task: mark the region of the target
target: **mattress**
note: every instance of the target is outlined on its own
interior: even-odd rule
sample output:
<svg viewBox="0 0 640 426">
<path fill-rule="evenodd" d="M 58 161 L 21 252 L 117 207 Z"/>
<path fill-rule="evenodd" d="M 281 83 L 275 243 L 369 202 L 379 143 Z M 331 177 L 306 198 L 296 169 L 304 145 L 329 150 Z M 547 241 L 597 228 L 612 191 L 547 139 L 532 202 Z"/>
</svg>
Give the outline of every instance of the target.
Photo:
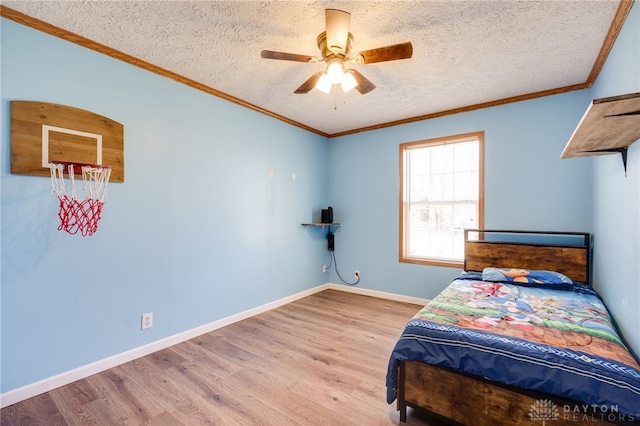
<svg viewBox="0 0 640 426">
<path fill-rule="evenodd" d="M 492 280 L 485 269 L 485 273 L 467 272 L 454 279 L 448 287 L 415 315 L 407 324 L 390 357 L 387 374 L 387 402 L 392 403 L 397 397 L 397 362 L 408 360 L 446 367 L 497 382 L 612 410 L 631 417 L 640 418 L 640 366 L 625 344 L 601 298 L 591 287 L 570 281 L 558 283 Z"/>
</svg>

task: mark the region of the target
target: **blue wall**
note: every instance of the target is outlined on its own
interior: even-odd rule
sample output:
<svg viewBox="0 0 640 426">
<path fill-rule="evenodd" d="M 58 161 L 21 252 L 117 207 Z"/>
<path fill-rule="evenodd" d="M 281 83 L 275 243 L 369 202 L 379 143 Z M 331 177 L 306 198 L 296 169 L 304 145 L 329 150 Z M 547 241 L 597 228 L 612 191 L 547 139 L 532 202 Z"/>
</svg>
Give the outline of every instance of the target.
<svg viewBox="0 0 640 426">
<path fill-rule="evenodd" d="M 2 28 L 1 266 L 2 388 L 4 392 L 57 374 L 325 283 L 326 275 L 321 270 L 326 240 L 299 225 L 312 220 L 327 203 L 327 149 L 326 139 L 159 76 L 3 19 Z M 125 126 L 125 183 L 110 183 L 108 198 L 97 233 L 91 237 L 72 236 L 57 230 L 57 203 L 48 178 L 10 175 L 9 106 L 10 100 L 32 100 L 69 105 L 112 118 Z M 140 315 L 146 312 L 154 312 L 154 327 L 141 332 Z"/>
<path fill-rule="evenodd" d="M 351 277 L 355 268 L 361 271 L 361 286 L 420 297 L 432 298 L 445 287 L 459 271 L 451 268 L 431 267 L 398 262 L 399 250 L 399 143 L 483 130 L 485 134 L 485 228 L 508 229 L 574 231 L 590 231 L 591 171 L 588 161 L 561 160 L 559 156 L 590 100 L 588 91 L 580 91 L 470 112 L 331 140 L 329 156 L 329 167 L 331 178 L 329 197 L 343 228 L 336 238 L 336 255 L 340 267 Z"/>
<path fill-rule="evenodd" d="M 628 150 L 628 169 L 626 178 L 619 155 L 594 158 L 593 230 L 595 241 L 594 264 L 595 285 L 614 315 L 631 346 L 640 354 L 640 143 L 635 142 Z M 640 4 L 636 1 L 602 71 L 592 89 L 592 98 L 598 98 L 640 92 Z"/>
<path fill-rule="evenodd" d="M 341 275 L 350 280 L 355 269 L 361 270 L 363 288 L 420 297 L 434 297 L 459 270 L 398 263 L 399 143 L 480 130 L 485 130 L 485 226 L 490 228 L 595 232 L 595 282 L 636 350 L 640 349 L 640 306 L 638 300 L 640 146 L 631 146 L 628 178 L 624 178 L 618 157 L 559 159 L 560 153 L 592 98 L 638 91 L 639 8 L 636 4 L 594 88 L 328 140 L 150 73 L 2 19 L 1 210 L 2 388 L 5 392 L 327 282 L 340 282 L 335 273 L 321 274 L 321 265 L 328 262 L 323 234 L 299 225 L 318 218 L 319 209 L 331 204 L 342 227 L 336 235 L 336 257 Z M 89 239 L 57 232 L 56 203 L 47 178 L 9 175 L 9 101 L 15 99 L 53 102 L 90 110 L 125 124 L 125 183 L 109 185 L 109 198 L 98 233 Z M 154 328 L 139 331 L 140 313 L 154 311 Z"/>
</svg>

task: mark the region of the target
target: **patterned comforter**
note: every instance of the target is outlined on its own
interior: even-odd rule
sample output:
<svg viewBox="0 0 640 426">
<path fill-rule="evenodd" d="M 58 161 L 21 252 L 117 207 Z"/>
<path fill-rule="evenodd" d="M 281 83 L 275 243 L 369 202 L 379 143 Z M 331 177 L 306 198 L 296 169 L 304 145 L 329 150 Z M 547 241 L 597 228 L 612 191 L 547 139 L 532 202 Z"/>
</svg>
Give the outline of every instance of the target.
<svg viewBox="0 0 640 426">
<path fill-rule="evenodd" d="M 538 391 L 591 405 L 604 406 L 640 420 L 640 367 L 623 342 L 604 304 L 594 290 L 581 284 L 572 284 L 568 290 L 530 287 L 506 283 L 482 281 L 482 274 L 466 273 L 454 280 L 445 290 L 422 309 L 409 321 L 390 358 L 387 376 L 387 402 L 392 403 L 396 399 L 397 361 L 414 360 L 447 367 L 510 385 Z"/>
</svg>

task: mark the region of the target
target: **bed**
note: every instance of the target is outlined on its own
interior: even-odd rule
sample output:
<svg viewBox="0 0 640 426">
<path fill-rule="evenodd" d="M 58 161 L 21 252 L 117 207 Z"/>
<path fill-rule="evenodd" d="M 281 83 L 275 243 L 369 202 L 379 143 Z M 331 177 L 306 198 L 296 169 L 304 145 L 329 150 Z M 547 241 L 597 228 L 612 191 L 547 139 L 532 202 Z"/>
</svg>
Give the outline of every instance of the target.
<svg viewBox="0 0 640 426">
<path fill-rule="evenodd" d="M 422 409 L 430 416 L 445 423 L 470 425 L 531 424 L 575 425 L 580 424 L 640 424 L 640 365 L 626 344 L 602 301 L 590 285 L 590 234 L 576 233 L 485 230 L 465 230 L 465 255 L 464 272 L 455 279 L 408 322 L 390 357 L 387 373 L 387 403 L 397 402 L 401 423 L 406 421 L 407 406 Z"/>
</svg>

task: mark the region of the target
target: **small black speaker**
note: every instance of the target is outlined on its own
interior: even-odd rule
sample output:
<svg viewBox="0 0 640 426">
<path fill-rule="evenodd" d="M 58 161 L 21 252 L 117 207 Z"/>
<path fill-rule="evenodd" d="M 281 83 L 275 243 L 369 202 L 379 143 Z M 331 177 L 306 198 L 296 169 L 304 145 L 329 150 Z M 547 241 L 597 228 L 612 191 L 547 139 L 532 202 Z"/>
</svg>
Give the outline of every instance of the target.
<svg viewBox="0 0 640 426">
<path fill-rule="evenodd" d="M 333 221 L 333 211 L 332 207 L 328 207 L 327 209 L 322 209 L 321 212 L 321 223 L 332 223 Z"/>
</svg>

